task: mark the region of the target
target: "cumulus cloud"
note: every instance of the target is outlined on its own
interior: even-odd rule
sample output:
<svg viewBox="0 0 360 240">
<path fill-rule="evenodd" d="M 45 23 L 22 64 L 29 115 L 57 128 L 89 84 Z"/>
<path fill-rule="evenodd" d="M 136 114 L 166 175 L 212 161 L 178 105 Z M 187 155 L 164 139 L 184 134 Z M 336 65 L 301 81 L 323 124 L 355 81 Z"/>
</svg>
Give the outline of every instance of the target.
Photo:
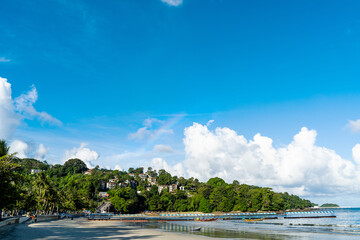
<svg viewBox="0 0 360 240">
<path fill-rule="evenodd" d="M 20 96 L 15 99 L 15 104 L 16 110 L 20 113 L 26 118 L 32 119 L 35 118 L 39 119 L 42 123 L 46 122 L 51 124 L 60 126 L 62 124 L 61 121 L 55 118 L 49 114 L 43 111 L 44 112 L 39 112 L 34 108 L 33 104 L 37 101 L 38 97 L 38 94 L 36 89 L 35 86 L 32 86 L 30 91 L 29 91 L 25 94 L 21 94 Z"/>
<path fill-rule="evenodd" d="M 170 153 L 174 152 L 174 150 L 171 146 L 165 145 L 158 144 L 160 145 L 155 145 L 153 151 L 159 152 L 162 153 Z"/>
<path fill-rule="evenodd" d="M 73 158 L 77 158 L 81 160 L 86 164 L 88 168 L 92 168 L 93 167 L 93 163 L 91 162 L 98 160 L 99 156 L 99 155 L 97 152 L 90 149 L 86 147 L 88 145 L 85 143 L 81 143 L 79 148 L 74 147 L 74 148 L 70 150 L 66 150 L 65 153 L 64 161 L 66 161 Z"/>
<path fill-rule="evenodd" d="M 16 156 L 20 158 L 27 158 L 29 154 L 30 154 L 32 149 L 31 148 L 29 144 L 23 141 L 19 140 L 15 140 L 11 142 L 9 152 L 12 153 L 16 153 Z"/>
<path fill-rule="evenodd" d="M 45 160 L 46 155 L 50 149 L 45 147 L 43 144 L 39 144 L 39 146 L 37 150 L 36 151 L 36 156 L 35 154 L 36 159 L 43 160 Z"/>
<path fill-rule="evenodd" d="M 179 6 L 183 3 L 183 0 L 160 0 L 165 3 L 166 3 L 171 6 L 176 6 L 174 7 Z"/>
<path fill-rule="evenodd" d="M 267 137 L 256 134 L 252 140 L 248 140 L 243 136 L 228 128 L 218 128 L 214 131 L 210 131 L 206 126 L 195 123 L 193 125 L 185 129 L 185 136 L 184 140 L 186 156 L 184 165 L 189 175 L 204 180 L 217 176 L 229 181 L 236 179 L 244 183 L 266 186 L 270 186 L 302 195 L 327 193 L 341 191 L 352 191 L 355 183 L 359 180 L 359 167 L 351 161 L 342 158 L 333 150 L 315 145 L 317 132 L 303 127 L 299 133 L 295 135 L 292 142 L 286 146 L 279 148 L 274 148 L 272 139 Z M 353 150 L 355 156 L 360 157 L 360 145 Z"/>
<path fill-rule="evenodd" d="M 159 169 L 157 170 L 164 169 L 173 175 L 178 176 L 185 176 L 185 171 L 183 166 L 182 163 L 178 163 L 173 166 L 168 165 L 166 161 L 164 159 L 160 158 L 153 158 L 151 162 L 151 167 L 154 169 Z"/>
<path fill-rule="evenodd" d="M 11 60 L 4 57 L 0 57 L 0 62 L 10 62 Z"/>
<path fill-rule="evenodd" d="M 356 133 L 360 132 L 360 119 L 354 121 L 352 120 L 351 119 L 347 125 L 347 127 L 349 127 L 350 128 L 352 132 L 356 132 Z"/>
<path fill-rule="evenodd" d="M 8 83 L 7 79 L 3 78 L 0 77 L 0 139 L 7 139 L 11 137 L 11 136 L 19 125 L 20 123 L 20 119 L 18 115 L 16 115 L 11 94 L 12 94 L 11 88 L 11 84 L 9 83 Z"/>
<path fill-rule="evenodd" d="M 171 172 L 182 170 L 188 176 L 195 177 L 203 181 L 215 176 L 220 177 L 229 182 L 235 179 L 242 183 L 272 187 L 278 191 L 286 191 L 304 196 L 310 195 L 314 196 L 335 193 L 351 193 L 360 191 L 358 184 L 360 177 L 360 143 L 353 148 L 354 162 L 344 159 L 333 150 L 316 145 L 317 132 L 303 127 L 293 138 L 292 142 L 282 147 L 277 148 L 273 146 L 273 139 L 257 134 L 250 140 L 228 128 L 217 128 L 212 131 L 205 125 L 195 123 L 184 130 L 185 160 L 173 167 L 168 165 L 164 159 L 154 158 L 152 163 L 155 168 L 163 168 Z"/>
<path fill-rule="evenodd" d="M 164 134 L 172 134 L 173 130 L 172 129 L 168 129 L 164 127 L 165 123 L 166 122 L 155 118 L 146 118 L 143 123 L 143 127 L 139 128 L 136 132 L 128 134 L 129 139 L 141 140 L 148 139 L 152 139 L 156 137 L 157 136 Z"/>
<path fill-rule="evenodd" d="M 9 152 L 12 153 L 16 153 L 16 156 L 20 158 L 34 158 L 38 160 L 45 160 L 46 155 L 50 148 L 46 148 L 43 144 L 39 144 L 38 148 L 36 149 L 35 145 L 33 143 L 20 140 L 16 140 L 12 141 L 9 146 L 10 146 Z"/>
<path fill-rule="evenodd" d="M 123 169 L 119 166 L 121 165 L 115 165 L 115 166 L 114 170 L 123 171 Z"/>
</svg>

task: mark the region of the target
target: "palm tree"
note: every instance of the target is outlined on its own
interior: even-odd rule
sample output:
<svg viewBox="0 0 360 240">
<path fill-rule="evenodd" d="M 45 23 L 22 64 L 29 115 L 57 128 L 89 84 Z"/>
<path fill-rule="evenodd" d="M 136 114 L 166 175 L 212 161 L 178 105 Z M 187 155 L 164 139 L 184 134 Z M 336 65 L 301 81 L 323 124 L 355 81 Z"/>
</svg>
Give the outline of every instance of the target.
<svg viewBox="0 0 360 240">
<path fill-rule="evenodd" d="M 38 206 L 39 206 L 41 210 L 47 211 L 48 210 L 52 211 L 57 204 L 58 204 L 59 198 L 58 198 L 56 189 L 54 187 L 47 176 L 42 172 L 38 174 L 34 182 L 34 186 L 37 191 L 35 192 L 39 195 L 37 196 L 38 202 Z"/>
<path fill-rule="evenodd" d="M 6 140 L 2 139 L 1 141 L 0 139 L 0 157 L 2 157 L 8 154 L 10 148 L 11 147 L 7 146 L 7 144 Z"/>
</svg>

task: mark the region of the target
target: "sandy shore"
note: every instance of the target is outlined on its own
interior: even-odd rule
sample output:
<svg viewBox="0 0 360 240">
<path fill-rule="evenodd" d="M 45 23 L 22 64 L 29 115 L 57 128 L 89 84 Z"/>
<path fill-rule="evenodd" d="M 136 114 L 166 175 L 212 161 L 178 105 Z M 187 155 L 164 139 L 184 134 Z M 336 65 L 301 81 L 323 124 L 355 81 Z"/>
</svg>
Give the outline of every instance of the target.
<svg viewBox="0 0 360 240">
<path fill-rule="evenodd" d="M 7 226 L 0 228 L 0 239 L 6 240 L 25 239 L 37 239 L 41 240 L 56 239 L 161 239 L 165 240 L 168 239 L 181 240 L 204 239 L 208 240 L 212 238 L 196 235 L 167 232 L 163 232 L 159 230 L 150 229 L 146 229 L 134 226 L 129 226 L 121 222 L 103 221 L 89 221 L 83 218 L 79 218 L 73 220 L 67 219 L 26 224 L 16 224 Z"/>
</svg>

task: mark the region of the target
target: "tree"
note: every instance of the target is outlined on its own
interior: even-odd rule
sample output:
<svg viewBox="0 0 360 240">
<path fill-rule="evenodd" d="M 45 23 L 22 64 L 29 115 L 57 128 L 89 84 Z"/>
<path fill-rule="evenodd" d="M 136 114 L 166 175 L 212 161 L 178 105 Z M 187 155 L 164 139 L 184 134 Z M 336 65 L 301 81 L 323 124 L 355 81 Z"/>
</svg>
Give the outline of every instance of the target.
<svg viewBox="0 0 360 240">
<path fill-rule="evenodd" d="M 210 204 L 209 204 L 208 200 L 203 197 L 200 202 L 198 211 L 205 213 L 209 213 L 212 212 Z"/>
<path fill-rule="evenodd" d="M 216 177 L 214 178 L 210 178 L 207 183 L 208 184 L 213 187 L 223 186 L 226 185 L 225 181 L 223 179 Z"/>
<path fill-rule="evenodd" d="M 0 157 L 2 157 L 8 154 L 9 152 L 10 147 L 8 145 L 7 147 L 7 142 L 3 139 L 1 140 L 0 141 Z"/>
<path fill-rule="evenodd" d="M 81 173 L 89 169 L 87 167 L 86 165 L 82 160 L 75 158 L 76 159 L 71 159 L 67 160 L 64 164 L 64 169 L 66 174 L 70 173 L 72 174 Z"/>
<path fill-rule="evenodd" d="M 37 197 L 38 209 L 46 211 L 52 212 L 59 203 L 59 198 L 57 192 L 58 192 L 53 185 L 47 175 L 43 172 L 39 173 L 39 175 L 38 173 L 34 182 L 34 188 L 36 189 Z"/>
<path fill-rule="evenodd" d="M 172 179 L 171 174 L 167 172 L 163 169 L 159 170 L 158 184 L 161 185 L 168 185 L 172 183 Z"/>
<path fill-rule="evenodd" d="M 19 198 L 18 191 L 18 186 L 16 183 L 17 178 L 18 180 L 18 176 L 15 171 L 19 166 L 18 164 L 12 162 L 13 155 L 5 155 L 0 157 L 0 193 L 1 191 L 0 198 L 0 217 L 1 215 L 1 210 L 4 208 L 8 208 L 12 205 L 15 204 L 16 200 Z"/>
<path fill-rule="evenodd" d="M 112 203 L 116 209 L 122 213 L 135 213 L 143 210 L 143 198 L 139 198 L 135 190 L 129 187 L 125 187 L 127 188 L 122 188 L 114 190 L 110 190 L 109 192 L 111 204 Z"/>
</svg>

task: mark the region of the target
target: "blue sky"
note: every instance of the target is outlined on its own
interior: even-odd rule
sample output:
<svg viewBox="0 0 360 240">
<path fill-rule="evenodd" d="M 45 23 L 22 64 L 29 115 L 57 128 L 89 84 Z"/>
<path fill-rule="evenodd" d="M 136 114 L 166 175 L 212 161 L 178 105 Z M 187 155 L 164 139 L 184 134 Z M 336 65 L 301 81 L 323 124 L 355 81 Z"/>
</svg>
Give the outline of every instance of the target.
<svg viewBox="0 0 360 240">
<path fill-rule="evenodd" d="M 228 128 L 250 140 L 258 133 L 272 139 L 274 148 L 288 146 L 303 127 L 317 131 L 316 145 L 334 151 L 343 159 L 356 164 L 352 149 L 360 140 L 360 122 L 348 125 L 350 120 L 355 121 L 360 118 L 359 104 L 360 100 L 360 20 L 358 16 L 360 5 L 359 1 L 247 1 L 203 0 L 128 0 L 100 2 L 55 0 L 51 1 L 12 1 L 2 2 L 0 25 L 0 77 L 5 78 L 11 85 L 15 117 L 19 121 L 11 132 L 0 134 L 11 142 L 17 140 L 27 145 L 15 145 L 27 156 L 35 156 L 40 144 L 45 148 L 41 157 L 51 163 L 57 163 L 82 151 L 92 165 L 126 169 L 131 166 L 148 165 L 165 161 L 172 172 L 181 171 L 175 165 L 196 158 L 186 149 L 193 149 L 185 139 L 190 139 L 190 135 L 184 136 L 184 129 L 193 127 L 193 122 L 208 125 L 211 134 L 218 128 Z M 15 103 L 18 96 L 29 96 L 31 89 L 36 89 L 36 100 L 26 106 Z M 314 188 L 304 186 L 310 190 L 304 195 L 316 198 Z M 0 122 L 5 126 L 9 116 L 4 113 Z M 359 191 L 353 189 L 349 194 L 358 195 Z M 274 182 L 273 187 L 284 187 Z M 190 175 L 185 166 L 184 173 Z M 29 110 L 32 105 L 36 111 Z"/>
</svg>

